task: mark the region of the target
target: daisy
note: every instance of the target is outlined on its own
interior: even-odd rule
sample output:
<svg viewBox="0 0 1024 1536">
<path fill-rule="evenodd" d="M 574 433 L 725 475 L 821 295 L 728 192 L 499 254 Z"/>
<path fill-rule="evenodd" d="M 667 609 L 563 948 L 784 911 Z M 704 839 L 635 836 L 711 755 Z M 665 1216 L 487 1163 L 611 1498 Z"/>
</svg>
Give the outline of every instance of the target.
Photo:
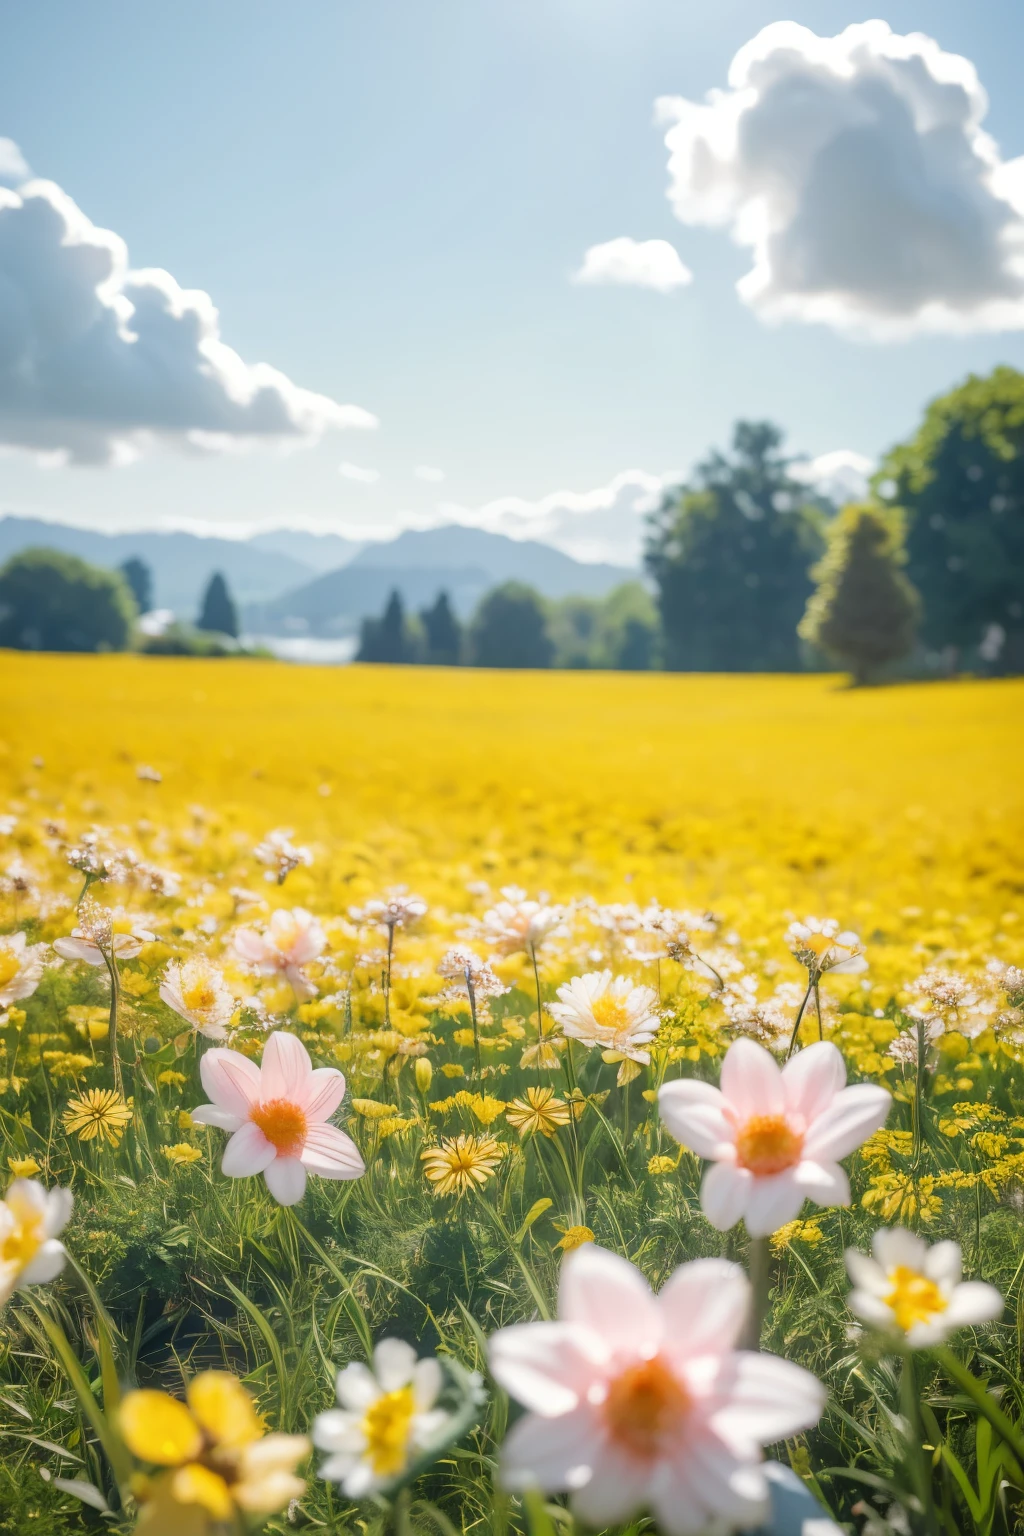
<svg viewBox="0 0 1024 1536">
<path fill-rule="evenodd" d="M 340 1104 L 345 1091 L 345 1077 L 337 1068 L 313 1068 L 307 1050 L 295 1036 L 277 1031 L 267 1038 L 260 1067 L 235 1050 L 217 1047 L 205 1053 L 199 1066 L 203 1085 L 212 1102 L 191 1111 L 193 1123 L 218 1127 L 232 1133 L 222 1158 L 222 1172 L 229 1177 L 250 1177 L 262 1173 L 272 1197 L 281 1205 L 292 1205 L 304 1196 L 307 1172 L 331 1180 L 357 1179 L 365 1170 L 363 1160 L 353 1140 L 328 1121 Z"/>
<path fill-rule="evenodd" d="M 380 926 L 392 937 L 395 929 L 409 926 L 424 916 L 427 910 L 427 904 L 421 897 L 400 890 L 390 893 L 387 897 L 371 899 L 362 907 L 350 907 L 350 916 L 356 921 L 364 924 Z"/>
<path fill-rule="evenodd" d="M 58 1236 L 70 1218 L 73 1202 L 72 1191 L 59 1188 L 47 1190 L 39 1181 L 18 1177 L 12 1182 L 0 1204 L 0 1308 L 4 1305 L 15 1291 L 29 1285 L 50 1282 L 61 1272 L 66 1262 L 66 1251 Z"/>
<path fill-rule="evenodd" d="M 628 977 L 614 977 L 609 969 L 575 978 L 557 989 L 559 1001 L 548 1005 L 549 1014 L 559 1023 L 564 1034 L 590 1047 L 598 1047 L 643 1064 L 650 1063 L 650 1053 L 645 1048 L 655 1036 L 660 1024 L 657 994 L 653 988 L 635 985 Z"/>
<path fill-rule="evenodd" d="M 793 921 L 786 932 L 785 941 L 796 959 L 805 967 L 812 982 L 817 982 L 823 974 L 855 974 L 867 969 L 867 963 L 859 937 L 852 931 L 839 931 L 839 924 L 833 919 L 820 920 L 809 916 L 803 922 Z"/>
<path fill-rule="evenodd" d="M 227 1037 L 227 1027 L 234 1013 L 236 1004 L 219 969 L 204 956 L 195 955 L 182 962 L 172 962 L 167 965 L 159 991 L 160 998 L 195 1029 L 209 1039 L 222 1040 Z"/>
<path fill-rule="evenodd" d="M 290 873 L 301 865 L 308 867 L 313 863 L 312 853 L 306 846 L 294 846 L 290 840 L 293 834 L 290 828 L 271 831 L 252 851 L 261 864 L 268 865 L 264 879 L 282 885 Z"/>
<path fill-rule="evenodd" d="M 318 957 L 326 947 L 327 939 L 320 922 L 304 909 L 299 907 L 290 910 L 278 909 L 274 911 L 267 927 L 262 933 L 250 927 L 238 928 L 233 937 L 233 949 L 240 959 L 255 967 L 260 974 L 267 976 L 280 975 L 289 981 L 298 996 L 311 997 L 316 990 L 304 975 L 302 967 Z"/>
<path fill-rule="evenodd" d="M 902 1336 L 909 1348 L 928 1347 L 942 1343 L 957 1328 L 993 1321 L 1001 1316 L 1005 1304 L 998 1289 L 982 1282 L 961 1282 L 961 1250 L 957 1243 L 948 1240 L 929 1247 L 921 1238 L 901 1228 L 876 1231 L 872 1243 L 872 1257 L 852 1249 L 846 1252 L 846 1266 L 855 1287 L 848 1299 L 850 1309 L 864 1321 L 878 1330 Z"/>
<path fill-rule="evenodd" d="M 107 965 L 110 959 L 123 960 L 135 958 L 141 951 L 143 944 L 155 941 L 155 935 L 141 925 L 141 921 L 134 918 L 120 909 L 108 909 L 86 897 L 79 907 L 79 920 L 71 935 L 54 940 L 53 948 L 64 959 L 82 961 L 93 966 Z"/>
<path fill-rule="evenodd" d="M 521 1138 L 530 1133 L 538 1133 L 548 1138 L 553 1137 L 561 1126 L 567 1125 L 571 1118 L 569 1108 L 565 1101 L 555 1097 L 553 1088 L 548 1087 L 529 1087 L 524 1098 L 513 1099 L 509 1105 L 506 1114 L 507 1122 L 518 1129 Z"/>
<path fill-rule="evenodd" d="M 70 1099 L 62 1118 L 65 1130 L 70 1134 L 76 1134 L 82 1142 L 99 1138 L 115 1147 L 119 1145 L 125 1129 L 132 1119 L 134 1111 L 118 1091 L 111 1089 L 90 1089 L 80 1097 Z"/>
<path fill-rule="evenodd" d="M 434 1406 L 443 1386 L 442 1368 L 436 1358 L 417 1359 L 415 1349 L 401 1340 L 390 1338 L 380 1341 L 373 1352 L 373 1369 L 359 1362 L 351 1363 L 338 1373 L 336 1388 L 339 1407 L 317 1415 L 311 1433 L 315 1447 L 330 1453 L 320 1469 L 320 1477 L 339 1484 L 348 1499 L 362 1499 L 404 1474 L 419 1453 L 440 1435 L 451 1415 Z"/>
<path fill-rule="evenodd" d="M 496 975 L 488 961 L 483 960 L 471 951 L 463 948 L 451 948 L 443 955 L 437 967 L 437 974 L 454 982 L 444 995 L 448 997 L 469 997 L 476 1002 L 506 994 L 510 989 Z"/>
<path fill-rule="evenodd" d="M 656 1297 L 640 1272 L 624 1259 L 585 1241 L 563 1259 L 557 1321 L 520 1324 L 499 1330 L 490 1341 L 490 1366 L 496 1381 L 529 1411 L 508 1434 L 502 1453 L 502 1480 L 512 1491 L 538 1485 L 545 1493 L 570 1492 L 575 1516 L 596 1528 L 622 1524 L 649 1507 L 665 1536 L 687 1536 L 710 1528 L 759 1527 L 769 1508 L 769 1489 L 762 1465 L 762 1447 L 815 1425 L 824 1406 L 825 1390 L 811 1373 L 771 1355 L 736 1351 L 750 1305 L 750 1286 L 739 1265 L 708 1258 L 682 1265 Z"/>
<path fill-rule="evenodd" d="M 829 1041 L 812 1044 L 781 1069 L 767 1050 L 749 1039 L 738 1040 L 731 1045 L 722 1064 L 720 1089 L 694 1079 L 672 1081 L 659 1090 L 658 1101 L 662 1119 L 675 1140 L 712 1164 L 702 1183 L 701 1202 L 706 1217 L 718 1230 L 727 1230 L 743 1217 L 751 1237 L 767 1236 L 795 1218 L 807 1198 L 822 1206 L 850 1204 L 849 1180 L 839 1163 L 886 1121 L 892 1095 L 874 1084 L 846 1085 L 846 1068 L 840 1052 Z"/>
<path fill-rule="evenodd" d="M 501 893 L 505 899 L 489 910 L 478 920 L 470 936 L 478 937 L 499 956 L 505 957 L 524 952 L 533 960 L 540 946 L 562 923 L 564 914 L 561 909 L 525 898 L 525 893 L 516 887 L 504 887 Z"/>
<path fill-rule="evenodd" d="M 42 976 L 47 945 L 40 943 L 29 946 L 23 931 L 8 935 L 0 936 L 0 1010 L 33 995 Z"/>
<path fill-rule="evenodd" d="M 456 1194 L 460 1196 L 472 1190 L 482 1187 L 493 1175 L 502 1154 L 499 1143 L 493 1137 L 478 1137 L 468 1134 L 461 1134 L 455 1138 L 444 1138 L 438 1146 L 427 1148 L 420 1154 L 426 1178 L 434 1187 L 435 1195 Z"/>
</svg>

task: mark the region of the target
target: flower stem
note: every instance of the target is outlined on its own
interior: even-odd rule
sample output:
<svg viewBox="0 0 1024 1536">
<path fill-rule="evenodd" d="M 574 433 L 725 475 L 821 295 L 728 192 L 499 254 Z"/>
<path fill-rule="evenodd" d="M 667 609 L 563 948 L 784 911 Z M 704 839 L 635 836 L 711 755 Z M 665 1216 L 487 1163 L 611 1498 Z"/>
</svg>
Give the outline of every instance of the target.
<svg viewBox="0 0 1024 1536">
<path fill-rule="evenodd" d="M 787 1060 L 791 1057 L 796 1047 L 798 1034 L 805 1010 L 815 985 L 813 977 L 809 980 L 808 986 L 796 1017 L 787 1053 Z"/>
<path fill-rule="evenodd" d="M 388 936 L 386 968 L 384 982 L 384 1027 L 389 1029 L 391 1025 L 390 1003 L 395 926 L 392 922 L 387 925 Z"/>
<path fill-rule="evenodd" d="M 108 1026 L 108 1044 L 114 1081 L 114 1086 L 119 1093 L 123 1093 L 123 1079 L 119 1054 L 118 1035 L 119 978 L 116 961 L 113 951 L 108 955 L 105 950 L 101 949 L 110 979 L 110 1002 Z"/>
<path fill-rule="evenodd" d="M 757 1237 L 750 1240 L 748 1256 L 749 1276 L 752 1290 L 751 1307 L 744 1344 L 746 1348 L 757 1351 L 762 1348 L 762 1335 L 769 1307 L 770 1281 L 770 1261 L 769 1242 L 767 1237 Z"/>
<path fill-rule="evenodd" d="M 471 970 L 468 966 L 465 975 L 472 1022 L 476 1075 L 478 1080 L 482 1080 L 482 1069 L 477 1010 Z"/>
<path fill-rule="evenodd" d="M 925 1518 L 925 1529 L 929 1536 L 937 1535 L 939 1529 L 933 1495 L 931 1466 L 924 1450 L 924 1433 L 913 1354 L 908 1351 L 903 1355 L 900 1379 L 900 1400 L 901 1416 L 907 1424 L 909 1437 L 910 1475 Z"/>
</svg>

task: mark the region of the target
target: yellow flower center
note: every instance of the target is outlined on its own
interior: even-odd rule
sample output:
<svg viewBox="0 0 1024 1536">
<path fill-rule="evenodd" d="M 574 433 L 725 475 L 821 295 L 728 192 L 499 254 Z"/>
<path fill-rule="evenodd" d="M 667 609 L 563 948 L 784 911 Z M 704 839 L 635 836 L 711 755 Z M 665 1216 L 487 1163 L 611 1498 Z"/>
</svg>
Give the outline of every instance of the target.
<svg viewBox="0 0 1024 1536">
<path fill-rule="evenodd" d="M 17 1224 L 0 1243 L 0 1259 L 5 1263 L 12 1263 L 23 1270 L 34 1258 L 45 1241 L 43 1226 L 43 1213 L 31 1209 L 25 1213 L 13 1212 Z"/>
<path fill-rule="evenodd" d="M 833 940 L 823 933 L 813 932 L 800 941 L 803 948 L 819 957 L 825 955 L 833 945 Z"/>
<path fill-rule="evenodd" d="M 307 1122 L 305 1114 L 297 1105 L 285 1099 L 277 1099 L 253 1107 L 249 1116 L 281 1156 L 296 1156 L 302 1151 L 307 1133 Z"/>
<path fill-rule="evenodd" d="M 688 1394 L 676 1376 L 658 1355 L 651 1359 L 630 1367 L 611 1383 L 604 1406 L 604 1414 L 609 1433 L 622 1449 L 640 1460 L 653 1461 L 664 1453 L 690 1406 Z"/>
<path fill-rule="evenodd" d="M 624 1028 L 628 1022 L 626 1008 L 622 998 L 610 992 L 606 992 L 592 1001 L 591 1009 L 594 1019 L 599 1028 L 616 1032 Z"/>
<path fill-rule="evenodd" d="M 294 947 L 299 935 L 299 925 L 289 913 L 284 917 L 279 919 L 270 931 L 268 935 L 277 950 L 283 954 L 288 954 Z"/>
<path fill-rule="evenodd" d="M 203 977 L 194 981 L 182 989 L 182 999 L 186 1008 L 191 1012 L 201 1012 L 213 1008 L 217 1000 L 217 995 L 213 986 L 208 978 Z"/>
<path fill-rule="evenodd" d="M 917 1323 L 928 1323 L 947 1310 L 948 1302 L 936 1284 L 925 1276 L 905 1266 L 896 1266 L 890 1273 L 892 1288 L 885 1299 L 902 1331 L 907 1332 Z"/>
<path fill-rule="evenodd" d="M 16 978 L 21 968 L 20 962 L 14 951 L 0 949 L 0 987 L 5 986 Z"/>
<path fill-rule="evenodd" d="M 375 1474 L 380 1477 L 392 1477 L 404 1470 L 407 1461 L 408 1445 L 415 1408 L 414 1392 L 411 1384 L 383 1395 L 372 1404 L 363 1418 L 362 1427 L 366 1440 L 366 1454 Z"/>
<path fill-rule="evenodd" d="M 739 1131 L 736 1142 L 738 1165 L 758 1176 L 770 1176 L 791 1168 L 800 1158 L 804 1137 L 792 1129 L 783 1115 L 752 1116 Z"/>
</svg>

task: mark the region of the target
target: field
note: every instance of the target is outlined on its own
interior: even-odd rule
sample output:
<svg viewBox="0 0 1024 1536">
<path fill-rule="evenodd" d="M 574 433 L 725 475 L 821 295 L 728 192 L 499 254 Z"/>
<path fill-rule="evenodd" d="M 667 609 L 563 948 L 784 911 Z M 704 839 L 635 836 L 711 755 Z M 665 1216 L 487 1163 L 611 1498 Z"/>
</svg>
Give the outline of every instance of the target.
<svg viewBox="0 0 1024 1536">
<path fill-rule="evenodd" d="M 834 678 L 509 673 L 4 654 L 0 747 L 0 1167 L 75 1194 L 61 1275 L 15 1290 L 0 1317 L 0 1533 L 143 1529 L 162 1536 L 253 1530 L 567 1532 L 573 1517 L 548 1483 L 549 1503 L 495 1473 L 511 1410 L 486 1341 L 511 1323 L 554 1316 L 560 1270 L 600 1247 L 628 1257 L 658 1290 L 682 1262 L 719 1255 L 751 1269 L 761 1348 L 810 1370 L 831 1394 L 822 1414 L 761 1440 L 846 1531 L 1000 1535 L 1021 1529 L 1024 1306 L 1024 865 L 1024 682 L 966 682 L 852 690 Z M 822 1037 L 841 1049 L 849 1079 L 892 1094 L 887 1120 L 841 1158 L 852 1182 L 851 1205 L 807 1205 L 760 1235 L 754 1214 L 721 1232 L 701 1212 L 702 1161 L 673 1136 L 657 1090 L 678 1078 L 716 1083 L 731 1044 L 756 1040 L 783 1063 L 792 1037 L 805 1049 Z M 213 1367 L 242 1378 L 269 1430 L 299 1436 L 334 1402 L 334 1372 L 392 1335 L 443 1358 L 446 1425 L 412 1454 L 412 1411 L 395 1402 L 373 1478 L 319 1477 L 324 1452 L 283 1445 L 270 1494 L 234 1446 L 202 1420 L 206 1450 L 158 1457 L 132 1417 L 155 1398 L 120 1398 L 136 1386 L 182 1396 L 185 1382 Z M 366 1172 L 310 1178 L 301 1199 L 283 1204 L 274 1176 L 221 1173 L 226 1125 L 200 1123 L 214 1073 L 199 1062 L 224 1044 L 257 1063 L 272 1031 L 298 1036 L 318 1068 L 340 1068 L 347 1080 L 336 1123 L 353 1139 Z M 964 1275 L 1000 1290 L 1007 1306 L 941 1338 L 852 1328 L 843 1252 L 894 1224 L 962 1247 Z M 572 978 L 607 970 L 628 979 L 650 1028 L 629 1030 L 607 994 L 582 1029 L 563 992 Z M 647 1375 L 629 1398 L 630 1453 L 652 1461 L 674 1397 Z M 712 1529 L 714 1472 L 690 1470 L 691 1515 L 655 1513 L 667 1536 Z M 21 1239 L 0 1215 L 0 1300 L 17 1282 Z M 615 1511 L 577 1491 L 577 1523 L 623 1528 L 638 1510 Z M 281 1115 L 263 1130 L 289 1163 Z M 836 920 L 840 931 L 789 928 L 809 917 Z M 50 949 L 19 959 L 13 934 Z"/>
</svg>

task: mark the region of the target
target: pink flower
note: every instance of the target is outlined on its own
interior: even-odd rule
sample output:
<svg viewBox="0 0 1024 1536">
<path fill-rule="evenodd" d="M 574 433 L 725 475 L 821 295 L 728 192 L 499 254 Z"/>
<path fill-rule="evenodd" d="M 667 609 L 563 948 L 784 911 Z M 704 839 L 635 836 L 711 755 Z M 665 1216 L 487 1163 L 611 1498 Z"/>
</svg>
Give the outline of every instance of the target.
<svg viewBox="0 0 1024 1536">
<path fill-rule="evenodd" d="M 693 1079 L 665 1083 L 658 1095 L 662 1119 L 676 1140 L 713 1164 L 702 1182 L 701 1205 L 710 1223 L 724 1231 L 744 1217 L 750 1236 L 766 1236 L 795 1218 L 807 1198 L 822 1206 L 850 1204 L 849 1182 L 839 1162 L 886 1122 L 892 1095 L 872 1083 L 847 1086 L 844 1058 L 833 1044 L 821 1041 L 803 1050 L 781 1070 L 767 1050 L 747 1038 L 733 1042 L 723 1062 L 720 1089 Z"/>
<path fill-rule="evenodd" d="M 709 1258 L 681 1265 L 656 1297 L 639 1271 L 622 1258 L 589 1243 L 569 1253 L 563 1264 L 557 1322 L 535 1322 L 503 1328 L 490 1341 L 490 1365 L 496 1381 L 529 1410 L 505 1439 L 501 1478 L 512 1490 L 534 1485 L 549 1493 L 571 1491 L 574 1515 L 597 1528 L 620 1524 L 648 1506 L 665 1536 L 686 1536 L 710 1528 L 758 1527 L 768 1511 L 769 1489 L 762 1465 L 762 1447 L 816 1424 L 825 1403 L 825 1390 L 811 1373 L 771 1355 L 735 1350 L 750 1305 L 750 1287 L 740 1267 L 727 1261 Z"/>
<path fill-rule="evenodd" d="M 222 1159 L 222 1172 L 229 1177 L 249 1177 L 263 1173 L 270 1193 L 282 1206 L 296 1203 L 304 1195 L 307 1172 L 329 1179 L 357 1179 L 366 1169 L 354 1141 L 328 1121 L 341 1102 L 345 1089 L 345 1077 L 335 1068 L 313 1068 L 308 1053 L 300 1041 L 289 1033 L 277 1032 L 268 1036 L 260 1068 L 239 1052 L 224 1048 L 213 1048 L 203 1056 L 200 1069 L 203 1085 L 212 1102 L 192 1110 L 194 1123 L 215 1126 L 232 1133 Z"/>
<path fill-rule="evenodd" d="M 319 956 L 326 946 L 326 936 L 318 920 L 304 909 L 298 907 L 291 910 L 276 909 L 263 933 L 248 927 L 238 928 L 233 937 L 233 947 L 239 958 L 252 965 L 263 975 L 284 975 L 299 996 L 313 996 L 316 990 L 303 974 L 302 967 Z"/>
</svg>

